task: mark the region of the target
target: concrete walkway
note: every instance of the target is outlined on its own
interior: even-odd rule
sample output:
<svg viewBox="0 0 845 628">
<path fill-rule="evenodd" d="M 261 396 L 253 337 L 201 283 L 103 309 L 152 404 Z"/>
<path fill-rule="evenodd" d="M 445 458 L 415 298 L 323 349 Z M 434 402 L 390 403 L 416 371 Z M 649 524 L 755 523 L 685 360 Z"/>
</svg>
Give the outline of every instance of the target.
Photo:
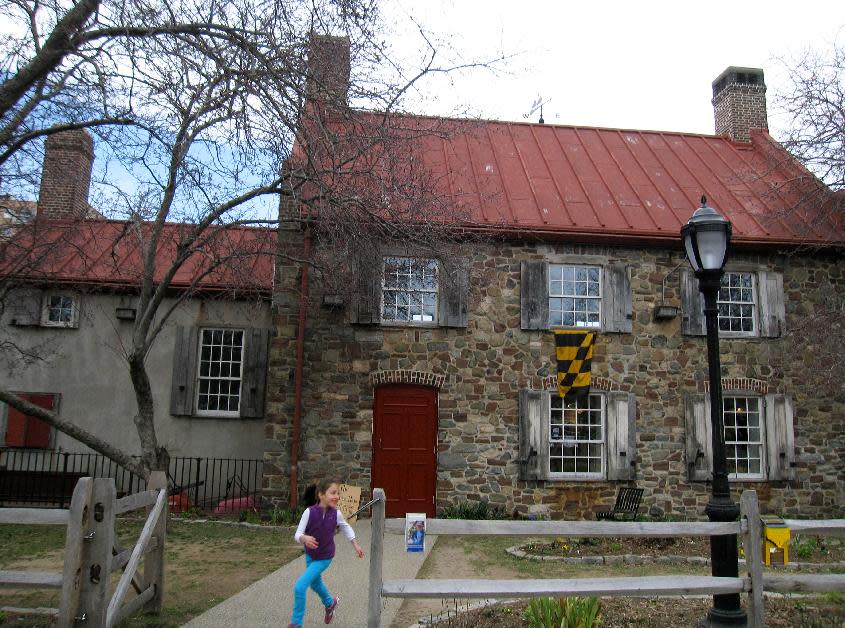
<svg viewBox="0 0 845 628">
<path fill-rule="evenodd" d="M 290 620 L 293 601 L 293 584 L 306 567 L 301 556 L 184 625 L 188 628 L 259 627 L 286 628 Z M 351 545 L 340 535 L 336 537 L 337 549 L 335 558 L 323 577 L 331 593 L 340 597 L 340 603 L 332 626 L 340 628 L 366 628 L 367 616 L 371 535 L 370 520 L 362 520 L 353 525 L 360 544 L 366 553 L 364 559 L 358 559 Z M 415 577 L 436 540 L 435 536 L 426 536 L 426 553 L 406 553 L 403 535 L 386 533 L 384 539 L 383 580 L 389 580 Z M 324 607 L 312 590 L 308 591 L 304 627 L 324 626 Z M 391 599 L 383 602 L 381 627 L 388 628 L 403 600 Z"/>
</svg>

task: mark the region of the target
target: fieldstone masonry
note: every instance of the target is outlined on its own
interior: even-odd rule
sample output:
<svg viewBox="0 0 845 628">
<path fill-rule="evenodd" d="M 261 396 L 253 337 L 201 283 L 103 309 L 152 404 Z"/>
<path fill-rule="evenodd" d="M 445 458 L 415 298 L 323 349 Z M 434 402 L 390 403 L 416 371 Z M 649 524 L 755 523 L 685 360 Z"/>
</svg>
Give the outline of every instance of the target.
<svg viewBox="0 0 845 628">
<path fill-rule="evenodd" d="M 612 505 L 619 482 L 523 481 L 518 479 L 518 399 L 520 389 L 553 387 L 556 370 L 552 333 L 520 330 L 520 262 L 578 255 L 628 265 L 633 296 L 633 333 L 599 333 L 592 366 L 598 389 L 628 391 L 636 396 L 636 485 L 645 489 L 644 508 L 653 515 L 701 519 L 710 494 L 710 483 L 688 481 L 685 448 L 684 395 L 704 392 L 707 381 L 705 337 L 682 336 L 680 317 L 666 321 L 653 320 L 653 307 L 662 302 L 661 283 L 684 258 L 678 250 L 548 244 L 505 243 L 477 245 L 471 259 L 468 327 L 455 329 L 420 326 L 349 325 L 343 309 L 323 307 L 318 283 L 314 280 L 309 290 L 305 343 L 300 485 L 328 475 L 370 491 L 374 387 L 387 382 L 413 382 L 438 388 L 437 510 L 461 500 L 485 500 L 521 515 L 540 511 L 556 518 L 593 518 L 594 510 Z M 845 395 L 842 390 L 820 391 L 814 377 L 814 352 L 823 349 L 824 338 L 800 338 L 802 320 L 813 313 L 813 305 L 832 292 L 845 296 L 842 262 L 822 254 L 766 255 L 736 253 L 730 264 L 783 272 L 787 323 L 798 339 L 724 338 L 721 342 L 723 376 L 729 389 L 788 394 L 793 400 L 797 468 L 794 482 L 732 482 L 735 495 L 745 488 L 757 489 L 764 510 L 792 517 L 845 517 Z M 265 449 L 264 496 L 271 501 L 287 500 L 300 271 L 296 262 L 280 263 L 275 299 L 277 333 L 271 348 Z M 677 272 L 667 282 L 665 303 L 680 307 L 680 287 Z M 289 253 L 302 245 L 297 231 L 282 231 L 281 244 Z"/>
</svg>

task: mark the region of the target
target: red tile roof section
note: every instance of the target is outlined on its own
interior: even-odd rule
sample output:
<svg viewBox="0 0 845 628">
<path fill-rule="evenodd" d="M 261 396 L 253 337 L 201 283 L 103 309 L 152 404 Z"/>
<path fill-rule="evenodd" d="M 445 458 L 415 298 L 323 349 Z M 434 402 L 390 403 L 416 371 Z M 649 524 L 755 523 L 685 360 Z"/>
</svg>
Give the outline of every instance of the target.
<svg viewBox="0 0 845 628">
<path fill-rule="evenodd" d="M 706 195 L 709 204 L 732 221 L 735 244 L 845 244 L 843 212 L 830 211 L 835 196 L 763 130 L 752 130 L 751 143 L 737 143 L 724 136 L 488 121 L 474 121 L 393 115 L 389 123 L 403 133 L 416 128 L 418 152 L 439 191 L 470 216 L 475 227 L 571 239 L 617 241 L 680 241 L 679 231 Z M 384 118 L 359 111 L 351 117 L 376 123 Z M 815 198 L 812 203 L 801 202 L 810 194 Z M 345 123 L 334 121 L 334 128 L 342 128 Z"/>
<path fill-rule="evenodd" d="M 119 221 L 87 220 L 82 222 L 60 221 L 36 221 L 20 229 L 6 248 L 0 274 L 55 283 L 67 283 L 117 289 L 124 288 L 137 289 L 142 276 L 144 250 L 141 245 L 150 237 L 151 225 Z M 271 229 L 235 227 L 213 227 L 206 232 L 201 245 L 194 245 L 197 250 L 182 266 L 171 281 L 171 288 L 178 290 L 193 289 L 204 291 L 240 293 L 255 292 L 269 294 L 273 286 L 274 254 L 277 244 L 276 231 Z M 155 280 L 160 281 L 176 256 L 178 244 L 194 226 L 190 224 L 167 224 L 163 229 L 156 255 Z M 209 272 L 215 260 L 227 260 Z"/>
</svg>

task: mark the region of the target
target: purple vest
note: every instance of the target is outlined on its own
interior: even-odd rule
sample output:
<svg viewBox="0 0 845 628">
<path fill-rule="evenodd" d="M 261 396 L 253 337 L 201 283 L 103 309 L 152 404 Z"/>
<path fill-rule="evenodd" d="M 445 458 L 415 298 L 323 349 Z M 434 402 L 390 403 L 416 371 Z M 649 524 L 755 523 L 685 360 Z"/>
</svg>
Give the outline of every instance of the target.
<svg viewBox="0 0 845 628">
<path fill-rule="evenodd" d="M 305 549 L 307 554 L 316 560 L 322 560 L 334 558 L 335 553 L 335 548 L 334 537 L 337 524 L 337 511 L 331 507 L 324 509 L 318 505 L 309 507 L 309 519 L 305 530 L 305 534 L 316 537 L 318 544 L 317 550 Z"/>
</svg>

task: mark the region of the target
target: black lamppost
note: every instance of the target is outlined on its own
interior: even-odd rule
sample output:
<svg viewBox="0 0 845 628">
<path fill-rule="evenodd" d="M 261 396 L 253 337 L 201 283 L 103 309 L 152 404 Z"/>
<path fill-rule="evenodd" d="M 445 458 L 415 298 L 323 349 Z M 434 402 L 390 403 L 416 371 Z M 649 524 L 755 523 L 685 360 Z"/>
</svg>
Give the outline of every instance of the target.
<svg viewBox="0 0 845 628">
<path fill-rule="evenodd" d="M 728 481 L 723 414 L 718 329 L 717 298 L 732 231 L 731 223 L 706 204 L 706 197 L 701 197 L 702 206 L 697 209 L 687 224 L 682 227 L 681 234 L 688 259 L 699 281 L 699 287 L 704 297 L 711 415 L 713 465 L 712 494 L 705 510 L 710 522 L 736 522 L 740 513 L 738 505 L 732 501 Z M 735 534 L 711 536 L 711 572 L 714 577 L 738 577 L 737 538 Z M 746 615 L 740 604 L 740 594 L 713 595 L 713 608 L 708 612 L 707 626 L 746 625 Z"/>
</svg>

